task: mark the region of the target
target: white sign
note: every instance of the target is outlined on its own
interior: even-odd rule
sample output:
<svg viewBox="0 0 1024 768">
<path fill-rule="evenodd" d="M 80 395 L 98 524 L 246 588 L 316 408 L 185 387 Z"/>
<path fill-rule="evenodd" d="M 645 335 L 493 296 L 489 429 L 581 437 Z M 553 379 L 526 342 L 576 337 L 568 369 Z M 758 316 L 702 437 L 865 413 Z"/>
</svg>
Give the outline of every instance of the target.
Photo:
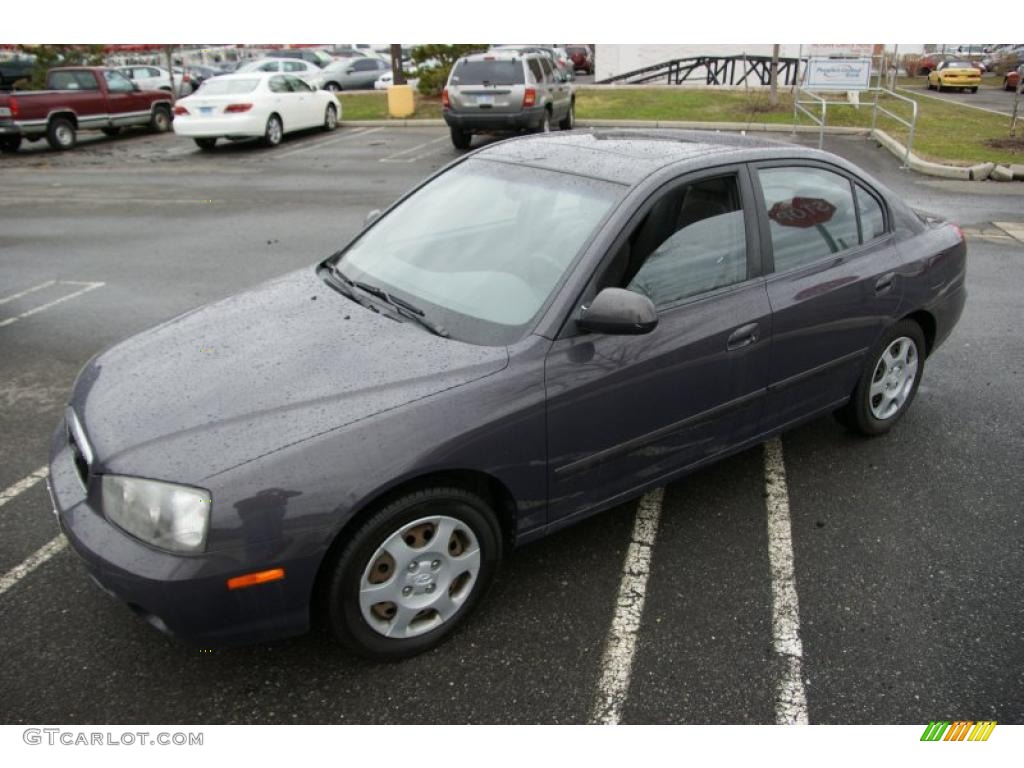
<svg viewBox="0 0 1024 768">
<path fill-rule="evenodd" d="M 805 77 L 804 88 L 811 90 L 830 91 L 858 91 L 868 89 L 870 84 L 871 66 L 871 58 L 851 59 L 837 59 L 811 58 L 808 62 Z"/>
<path fill-rule="evenodd" d="M 812 57 L 828 57 L 832 56 L 857 57 L 869 57 L 873 55 L 875 46 L 874 44 L 811 44 L 808 49 L 808 55 Z"/>
</svg>

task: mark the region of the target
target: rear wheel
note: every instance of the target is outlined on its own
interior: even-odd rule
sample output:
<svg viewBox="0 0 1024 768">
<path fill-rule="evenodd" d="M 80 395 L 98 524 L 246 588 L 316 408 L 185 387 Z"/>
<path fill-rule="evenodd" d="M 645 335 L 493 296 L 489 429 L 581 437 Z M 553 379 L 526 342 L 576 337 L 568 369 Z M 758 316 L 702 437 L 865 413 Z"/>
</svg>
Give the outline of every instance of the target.
<svg viewBox="0 0 1024 768">
<path fill-rule="evenodd" d="M 283 125 L 279 116 L 273 113 L 268 119 L 265 130 L 264 139 L 264 143 L 270 147 L 275 147 L 281 143 L 283 136 Z"/>
<path fill-rule="evenodd" d="M 361 655 L 382 660 L 405 658 L 433 647 L 444 641 L 475 607 L 492 580 L 501 558 L 501 540 L 497 520 L 488 502 L 476 494 L 458 488 L 433 487 L 402 496 L 383 507 L 352 535 L 348 544 L 327 566 L 324 597 L 327 626 L 338 641 Z"/>
<path fill-rule="evenodd" d="M 47 130 L 46 138 L 49 145 L 54 149 L 60 151 L 72 149 L 77 144 L 77 136 L 75 127 L 73 123 L 70 119 L 62 117 L 56 117 L 50 121 Z"/>
<path fill-rule="evenodd" d="M 341 87 L 338 83 L 331 81 L 324 85 L 325 90 L 332 92 L 338 92 L 342 90 Z"/>
<path fill-rule="evenodd" d="M 194 141 L 199 148 L 204 151 L 210 151 L 214 149 L 217 142 L 217 137 L 212 138 L 195 138 Z"/>
<path fill-rule="evenodd" d="M 19 149 L 22 142 L 22 138 L 19 134 L 18 136 L 9 136 L 0 138 L 0 151 L 13 153 Z"/>
<path fill-rule="evenodd" d="M 159 106 L 153 109 L 150 124 L 152 130 L 159 133 L 168 132 L 171 128 L 172 119 L 169 109 L 164 106 Z"/>
<path fill-rule="evenodd" d="M 457 149 L 463 150 L 469 148 L 472 140 L 472 134 L 453 127 L 450 130 L 452 144 Z"/>
<path fill-rule="evenodd" d="M 850 430 L 869 436 L 881 435 L 889 431 L 908 409 L 917 391 L 924 369 L 925 340 L 920 325 L 910 320 L 905 320 L 898 323 L 886 333 L 867 358 L 867 362 L 849 403 L 835 414 L 838 420 Z"/>
<path fill-rule="evenodd" d="M 324 123 L 323 127 L 325 131 L 334 131 L 338 123 L 337 110 L 337 106 L 330 104 L 326 107 L 325 114 Z"/>
<path fill-rule="evenodd" d="M 978 92 L 978 88 L 976 85 L 975 87 L 971 87 L 970 90 L 971 93 L 976 93 Z"/>
</svg>

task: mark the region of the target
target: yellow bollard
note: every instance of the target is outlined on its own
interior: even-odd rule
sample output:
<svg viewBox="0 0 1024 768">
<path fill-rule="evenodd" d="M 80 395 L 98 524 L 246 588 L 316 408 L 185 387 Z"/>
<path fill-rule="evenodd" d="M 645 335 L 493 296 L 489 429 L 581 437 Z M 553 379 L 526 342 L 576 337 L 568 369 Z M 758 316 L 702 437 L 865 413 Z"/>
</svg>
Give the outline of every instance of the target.
<svg viewBox="0 0 1024 768">
<path fill-rule="evenodd" d="M 387 91 L 389 116 L 392 118 L 407 118 L 413 115 L 415 108 L 414 97 L 412 88 L 408 85 L 393 85 L 388 87 Z"/>
</svg>

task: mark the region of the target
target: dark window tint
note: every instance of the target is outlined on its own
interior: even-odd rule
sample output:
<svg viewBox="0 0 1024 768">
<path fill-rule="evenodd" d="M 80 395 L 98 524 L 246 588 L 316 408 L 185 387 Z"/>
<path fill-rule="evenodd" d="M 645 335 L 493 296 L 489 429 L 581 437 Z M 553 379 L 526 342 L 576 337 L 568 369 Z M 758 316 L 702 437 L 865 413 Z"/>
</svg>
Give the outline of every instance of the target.
<svg viewBox="0 0 1024 768">
<path fill-rule="evenodd" d="M 48 87 L 54 90 L 98 90 L 98 84 L 95 75 L 91 72 L 55 72 L 50 75 Z M 128 90 L 132 90 L 130 82 L 128 84 Z"/>
<path fill-rule="evenodd" d="M 746 238 L 744 219 L 736 178 L 730 176 L 696 182 L 668 192 L 657 201 L 617 255 L 618 268 L 625 272 L 617 281 L 629 289 L 647 296 L 659 309 L 670 306 L 686 298 L 745 280 L 747 275 Z"/>
<path fill-rule="evenodd" d="M 856 192 L 858 207 L 860 215 L 863 242 L 867 242 L 885 234 L 885 224 L 883 211 L 878 201 L 861 186 L 857 185 Z"/>
<path fill-rule="evenodd" d="M 485 61 L 461 61 L 456 64 L 451 77 L 451 83 L 456 86 L 463 85 L 504 85 L 523 84 L 525 80 L 522 62 L 518 61 Z"/>
<path fill-rule="evenodd" d="M 805 167 L 763 169 L 759 171 L 771 233 L 775 271 L 782 272 L 808 264 L 826 256 L 858 245 L 859 237 L 850 183 L 844 176 L 821 169 Z"/>
</svg>

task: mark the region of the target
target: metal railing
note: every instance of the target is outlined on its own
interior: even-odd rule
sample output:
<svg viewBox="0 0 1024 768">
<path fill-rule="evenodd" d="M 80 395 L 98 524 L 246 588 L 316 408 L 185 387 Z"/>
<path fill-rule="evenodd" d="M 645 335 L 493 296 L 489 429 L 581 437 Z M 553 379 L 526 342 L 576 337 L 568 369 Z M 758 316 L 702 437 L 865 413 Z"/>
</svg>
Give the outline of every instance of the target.
<svg viewBox="0 0 1024 768">
<path fill-rule="evenodd" d="M 909 160 L 915 135 L 916 125 L 918 114 L 918 105 L 916 100 L 898 94 L 891 90 L 883 88 L 872 89 L 874 93 L 874 98 L 871 125 L 871 134 L 874 135 L 876 129 L 878 112 L 880 112 L 908 128 L 909 133 L 904 156 L 903 169 L 909 168 Z M 912 114 L 909 121 L 885 108 L 879 105 L 879 97 L 882 93 L 910 104 L 912 108 Z"/>
<path fill-rule="evenodd" d="M 819 135 L 818 148 L 823 149 L 825 127 L 827 122 L 827 111 L 828 103 L 825 99 L 810 91 L 806 90 L 800 86 L 796 86 L 793 97 L 793 132 L 795 136 L 798 117 L 798 112 L 804 114 L 815 124 L 819 126 Z M 816 105 L 820 105 L 820 117 L 811 112 L 805 105 Z M 811 98 L 809 100 L 801 100 L 801 94 Z"/>
</svg>

